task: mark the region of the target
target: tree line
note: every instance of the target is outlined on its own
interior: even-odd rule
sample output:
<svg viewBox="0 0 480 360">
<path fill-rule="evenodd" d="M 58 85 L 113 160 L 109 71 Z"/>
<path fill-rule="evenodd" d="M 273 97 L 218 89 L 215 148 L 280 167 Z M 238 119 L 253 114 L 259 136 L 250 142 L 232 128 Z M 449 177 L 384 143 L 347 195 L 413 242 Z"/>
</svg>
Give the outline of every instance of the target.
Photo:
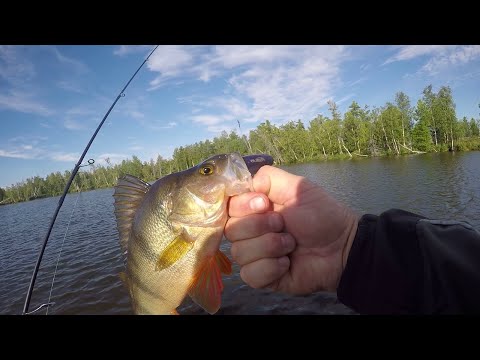
<svg viewBox="0 0 480 360">
<path fill-rule="evenodd" d="M 130 174 L 151 182 L 170 173 L 184 170 L 215 154 L 237 151 L 241 154 L 267 153 L 272 156 L 277 164 L 284 164 L 325 160 L 334 158 L 379 156 L 431 152 L 480 150 L 480 119 L 457 118 L 451 87 L 443 86 L 435 93 L 430 84 L 423 91 L 422 96 L 413 107 L 409 98 L 403 91 L 396 93 L 394 102 L 388 102 L 382 107 L 361 106 L 354 100 L 342 117 L 336 103 L 332 101 L 328 102 L 330 116 L 318 115 L 306 125 L 300 120 L 292 120 L 280 126 L 273 124 L 268 120 L 264 121 L 248 134 L 239 136 L 236 132 L 223 132 L 213 139 L 175 148 L 171 159 L 165 159 L 159 155 L 155 160 L 141 161 L 136 155 L 117 164 L 113 164 L 106 158 L 107 166 L 92 165 L 79 171 L 70 188 L 70 192 L 76 192 L 115 186 L 118 178 L 126 174 Z M 14 203 L 44 197 L 56 196 L 61 194 L 71 174 L 70 171 L 51 173 L 44 178 L 35 176 L 4 189 L 0 188 L 0 204 Z"/>
</svg>

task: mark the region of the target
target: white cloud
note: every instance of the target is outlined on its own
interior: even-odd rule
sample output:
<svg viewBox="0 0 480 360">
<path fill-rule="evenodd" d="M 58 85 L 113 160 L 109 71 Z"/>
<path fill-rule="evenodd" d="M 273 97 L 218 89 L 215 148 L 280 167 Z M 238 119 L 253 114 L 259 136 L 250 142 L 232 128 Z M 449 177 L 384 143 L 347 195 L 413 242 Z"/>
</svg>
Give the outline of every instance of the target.
<svg viewBox="0 0 480 360">
<path fill-rule="evenodd" d="M 65 113 L 68 116 L 85 116 L 94 114 L 98 114 L 88 106 L 76 106 L 78 107 L 73 107 L 67 110 Z"/>
<path fill-rule="evenodd" d="M 154 45 L 122 45 L 113 51 L 114 55 L 121 56 L 123 56 L 135 53 L 145 52 L 149 50 L 153 49 Z"/>
<path fill-rule="evenodd" d="M 207 129 L 209 132 L 216 133 L 220 133 L 223 131 L 227 131 L 225 132 L 229 133 L 235 129 L 233 125 L 221 124 L 223 125 L 218 125 L 208 126 Z"/>
<path fill-rule="evenodd" d="M 145 117 L 145 114 L 139 111 L 135 110 L 129 110 L 131 111 L 127 111 L 127 115 L 133 117 L 135 119 L 141 119 Z"/>
<path fill-rule="evenodd" d="M 4 79 L 12 85 L 19 86 L 29 81 L 36 76 L 36 72 L 33 63 L 29 61 L 23 53 L 24 48 L 26 47 L 9 45 L 10 46 L 0 45 L 0 78 Z"/>
<path fill-rule="evenodd" d="M 480 46 L 477 45 L 473 46 L 459 46 L 449 49 L 450 51 L 445 52 L 438 55 L 432 58 L 419 70 L 425 72 L 431 75 L 435 75 L 445 68 L 452 67 L 465 64 L 472 61 L 480 58 Z"/>
<path fill-rule="evenodd" d="M 0 83 L 2 79 L 6 81 L 7 85 L 0 88 L 0 109 L 6 109 L 21 112 L 44 116 L 49 116 L 56 112 L 49 106 L 45 104 L 39 99 L 41 94 L 45 92 L 45 84 L 39 85 L 36 78 L 40 71 L 35 68 L 43 62 L 39 62 L 40 55 L 48 55 L 47 61 L 49 65 L 54 67 L 54 73 L 49 74 L 49 78 L 52 77 L 52 82 L 58 87 L 62 89 L 79 93 L 84 93 L 79 84 L 84 78 L 77 79 L 80 81 L 73 81 L 72 77 L 79 77 L 90 71 L 87 65 L 76 59 L 66 56 L 57 47 L 48 45 L 43 46 L 0 46 Z M 66 72 L 68 75 L 68 80 L 61 80 L 55 79 L 59 72 Z"/>
<path fill-rule="evenodd" d="M 35 145 L 36 145 L 41 142 L 44 141 L 48 140 L 48 137 L 44 136 L 33 135 L 20 135 L 9 139 L 8 142 L 11 144 L 17 144 L 21 142 L 30 144 Z"/>
<path fill-rule="evenodd" d="M 101 118 L 102 114 L 105 110 L 100 108 L 104 106 L 102 106 L 99 99 L 95 99 L 94 101 L 77 106 L 69 108 L 63 112 L 63 125 L 66 129 L 71 130 L 83 130 L 88 128 L 91 129 L 98 124 Z"/>
<path fill-rule="evenodd" d="M 345 87 L 352 87 L 361 83 L 367 80 L 367 77 L 363 77 L 361 78 L 360 78 L 349 83 L 345 84 Z"/>
<path fill-rule="evenodd" d="M 153 55 L 152 55 L 147 63 L 148 68 L 152 71 L 161 73 L 160 75 L 152 81 L 150 83 L 153 89 L 162 85 L 165 79 L 171 78 L 181 73 L 188 66 L 192 65 L 194 57 L 193 51 L 195 50 L 195 47 L 189 48 L 185 46 L 166 45 L 164 46 L 159 46 Z"/>
<path fill-rule="evenodd" d="M 49 138 L 37 136 L 18 136 L 8 140 L 7 149 L 0 149 L 0 157 L 6 157 L 24 159 L 32 159 L 37 160 L 46 159 L 58 162 L 76 162 L 79 157 L 79 153 L 66 153 L 59 151 L 54 151 L 50 150 L 56 146 L 48 143 L 48 149 L 45 141 Z"/>
<path fill-rule="evenodd" d="M 80 156 L 78 154 L 74 153 L 53 153 L 48 156 L 52 159 L 52 160 L 60 162 L 77 162 Z"/>
<path fill-rule="evenodd" d="M 245 116 L 244 121 L 262 121 L 269 119 L 275 122 L 281 122 L 311 117 L 323 106 L 331 95 L 335 87 L 344 49 L 340 47 L 304 47 L 296 48 L 292 47 L 290 56 L 284 55 L 290 60 L 274 66 L 264 66 L 254 65 L 244 72 L 230 77 L 230 83 L 235 92 L 252 101 L 252 106 L 249 107 L 249 116 Z M 243 104 L 241 108 L 245 109 L 247 105 Z"/>
<path fill-rule="evenodd" d="M 50 109 L 45 105 L 34 99 L 30 94 L 19 92 L 20 91 L 11 90 L 9 94 L 7 95 L 0 94 L 0 109 L 4 109 L 33 114 L 43 116 L 47 116 L 51 115 L 55 112 Z"/>
<path fill-rule="evenodd" d="M 149 108 L 150 106 L 147 101 L 146 95 L 133 95 L 135 96 L 130 96 L 124 101 L 118 104 L 117 108 L 112 111 L 115 113 L 122 114 L 128 118 L 131 118 L 137 121 L 140 125 L 145 125 L 145 115 L 144 110 Z"/>
<path fill-rule="evenodd" d="M 335 101 L 337 105 L 339 105 L 356 96 L 356 94 L 352 94 L 354 93 L 350 94 L 349 94 L 345 96 L 339 100 L 337 100 Z"/>
<path fill-rule="evenodd" d="M 363 72 L 364 72 L 371 68 L 371 64 L 370 63 L 367 63 L 360 65 L 360 71 Z"/>
<path fill-rule="evenodd" d="M 245 65 L 258 64 L 268 64 L 280 61 L 282 61 L 294 58 L 297 51 L 301 48 L 304 50 L 310 47 L 280 45 L 276 46 L 251 46 L 245 45 L 239 46 L 227 45 L 225 46 L 217 46 L 215 49 L 215 57 L 218 58 L 218 62 L 222 64 L 226 68 L 232 68 Z"/>
<path fill-rule="evenodd" d="M 26 159 L 30 159 L 34 157 L 32 155 L 27 153 L 28 152 L 23 152 L 15 150 L 11 151 L 5 150 L 0 149 L 0 157 L 19 158 Z"/>
<path fill-rule="evenodd" d="M 399 49 L 396 54 L 386 60 L 384 64 L 386 64 L 397 61 L 401 61 L 408 60 L 421 56 L 429 55 L 443 52 L 447 50 L 453 46 L 447 45 L 405 45 L 407 46 L 402 46 L 396 47 Z"/>
<path fill-rule="evenodd" d="M 82 74 L 86 73 L 90 71 L 87 65 L 80 61 L 76 59 L 68 57 L 64 55 L 54 46 L 45 46 L 44 48 L 48 49 L 49 50 L 54 54 L 56 59 L 61 63 L 68 66 L 76 72 L 80 74 Z"/>
<path fill-rule="evenodd" d="M 127 149 L 134 151 L 138 151 L 144 149 L 144 147 L 143 146 L 133 145 L 135 146 L 131 146 Z"/>
<path fill-rule="evenodd" d="M 202 73 L 228 76 L 224 95 L 208 98 L 200 96 L 182 96 L 178 101 L 192 106 L 195 115 L 190 117 L 193 122 L 206 125 L 210 131 L 216 132 L 225 127 L 231 128 L 235 126 L 224 122 L 235 120 L 249 122 L 259 122 L 267 119 L 280 123 L 290 120 L 303 119 L 314 116 L 332 95 L 339 83 L 340 67 L 341 62 L 347 59 L 348 49 L 342 46 L 217 46 L 213 48 L 192 48 L 184 47 L 180 49 L 191 56 L 184 56 L 185 62 L 176 63 L 174 75 L 182 76 L 194 76 L 203 81 Z M 158 71 L 157 67 L 150 70 Z"/>
<path fill-rule="evenodd" d="M 170 122 L 166 124 L 168 125 L 160 125 L 161 122 L 153 122 L 151 123 L 146 123 L 145 125 L 148 129 L 157 131 L 159 130 L 170 129 L 177 126 L 177 123 L 175 122 Z"/>
<path fill-rule="evenodd" d="M 75 120 L 71 119 L 66 119 L 64 122 L 64 126 L 66 129 L 73 130 L 81 130 L 85 128 L 84 125 Z"/>
<path fill-rule="evenodd" d="M 220 123 L 224 121 L 224 118 L 220 116 L 210 115 L 200 115 L 196 116 L 192 116 L 193 123 L 194 122 L 199 123 L 205 125 L 215 125 Z"/>
<path fill-rule="evenodd" d="M 82 89 L 82 87 L 77 84 L 76 84 L 71 81 L 61 80 L 63 81 L 58 81 L 57 84 L 58 87 L 64 90 L 82 94 L 86 92 Z"/>
<path fill-rule="evenodd" d="M 384 65 L 392 62 L 410 60 L 419 57 L 426 57 L 427 61 L 421 67 L 416 74 L 426 74 L 432 76 L 437 74 L 445 70 L 449 70 L 471 62 L 480 58 L 480 46 L 476 45 L 460 45 L 408 45 L 408 46 L 399 46 L 397 53 L 385 61 Z M 405 77 L 411 77 L 408 73 Z"/>
<path fill-rule="evenodd" d="M 44 158 L 48 156 L 48 151 L 46 151 L 42 145 L 49 138 L 40 136 L 17 136 L 7 140 L 4 148 L 0 150 L 0 157 L 5 157 L 25 159 L 35 159 Z"/>
</svg>

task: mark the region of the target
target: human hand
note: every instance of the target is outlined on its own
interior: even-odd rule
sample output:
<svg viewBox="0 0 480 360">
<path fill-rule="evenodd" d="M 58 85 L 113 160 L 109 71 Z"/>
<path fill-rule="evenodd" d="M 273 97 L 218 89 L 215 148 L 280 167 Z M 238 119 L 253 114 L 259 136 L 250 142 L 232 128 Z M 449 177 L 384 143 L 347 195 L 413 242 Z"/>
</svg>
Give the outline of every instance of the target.
<svg viewBox="0 0 480 360">
<path fill-rule="evenodd" d="M 349 251 L 357 230 L 358 216 L 350 209 L 326 193 L 322 188 L 303 177 L 297 176 L 275 167 L 265 165 L 258 171 L 253 180 L 254 192 L 245 193 L 231 198 L 229 204 L 229 217 L 225 229 L 225 236 L 232 243 L 231 250 L 232 257 L 241 267 L 240 275 L 247 284 L 254 288 L 270 288 L 274 290 L 297 295 L 307 294 L 318 291 L 335 291 L 337 287 L 347 260 Z"/>
</svg>

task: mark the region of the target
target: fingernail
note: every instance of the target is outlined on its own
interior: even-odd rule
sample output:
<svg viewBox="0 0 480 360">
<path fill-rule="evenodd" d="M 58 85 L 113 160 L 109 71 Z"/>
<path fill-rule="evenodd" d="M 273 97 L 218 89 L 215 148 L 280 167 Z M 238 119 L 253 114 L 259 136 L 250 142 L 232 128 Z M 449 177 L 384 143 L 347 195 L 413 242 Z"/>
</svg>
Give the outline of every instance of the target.
<svg viewBox="0 0 480 360">
<path fill-rule="evenodd" d="M 288 257 L 287 256 L 283 256 L 285 257 L 278 258 L 278 262 L 279 266 L 283 268 L 284 267 L 288 267 L 290 263 L 290 261 Z"/>
<path fill-rule="evenodd" d="M 250 200 L 250 208 L 255 211 L 260 211 L 265 209 L 266 205 L 264 199 L 261 197 L 256 197 Z"/>
<path fill-rule="evenodd" d="M 290 252 L 291 251 L 295 248 L 295 241 L 291 235 L 287 234 L 282 234 L 281 237 L 282 244 L 284 248 L 285 249 Z"/>
</svg>

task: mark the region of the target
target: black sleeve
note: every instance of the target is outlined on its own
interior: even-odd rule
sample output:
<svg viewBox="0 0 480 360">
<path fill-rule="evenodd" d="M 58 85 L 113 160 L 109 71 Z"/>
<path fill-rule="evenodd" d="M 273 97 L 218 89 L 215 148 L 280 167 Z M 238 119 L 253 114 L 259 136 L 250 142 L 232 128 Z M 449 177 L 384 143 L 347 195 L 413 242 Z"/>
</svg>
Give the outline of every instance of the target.
<svg viewBox="0 0 480 360">
<path fill-rule="evenodd" d="M 461 222 L 432 220 L 402 210 L 392 209 L 378 216 L 367 214 L 360 219 L 358 229 L 337 291 L 338 299 L 344 304 L 361 314 L 439 314 L 480 313 L 480 233 L 466 223 Z"/>
</svg>

